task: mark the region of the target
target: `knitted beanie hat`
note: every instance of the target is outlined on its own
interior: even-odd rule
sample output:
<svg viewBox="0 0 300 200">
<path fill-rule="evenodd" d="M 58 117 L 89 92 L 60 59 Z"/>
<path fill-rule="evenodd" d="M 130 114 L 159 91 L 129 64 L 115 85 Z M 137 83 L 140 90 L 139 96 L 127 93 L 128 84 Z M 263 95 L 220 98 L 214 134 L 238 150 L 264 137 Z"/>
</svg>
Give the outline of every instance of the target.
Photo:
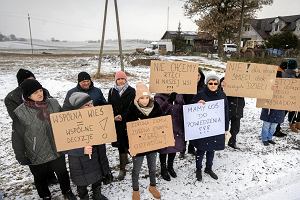
<svg viewBox="0 0 300 200">
<path fill-rule="evenodd" d="M 151 94 L 148 88 L 145 84 L 141 82 L 137 82 L 136 87 L 136 95 L 134 100 L 137 102 L 139 98 L 141 98 L 143 96 L 151 96 Z"/>
<path fill-rule="evenodd" d="M 25 99 L 29 99 L 27 98 L 36 91 L 40 89 L 43 89 L 42 85 L 36 80 L 34 79 L 25 79 L 21 84 L 20 86 L 22 90 L 23 98 Z"/>
<path fill-rule="evenodd" d="M 87 103 L 91 101 L 92 101 L 92 100 L 88 94 L 83 92 L 74 92 L 74 94 L 73 92 L 69 98 L 69 101 L 73 108 L 74 109 L 78 109 L 80 108 Z"/>
<path fill-rule="evenodd" d="M 91 80 L 91 79 L 90 75 L 86 72 L 80 72 L 78 75 L 78 83 L 85 80 Z"/>
<path fill-rule="evenodd" d="M 22 68 L 18 70 L 16 77 L 17 77 L 18 85 L 20 85 L 24 80 L 29 78 L 32 77 L 35 79 L 35 77 L 33 73 L 31 71 L 24 69 L 22 69 Z"/>
<path fill-rule="evenodd" d="M 115 75 L 115 82 L 117 79 L 121 79 L 122 78 L 126 80 L 127 82 L 127 76 L 125 72 L 121 71 L 117 71 Z"/>
</svg>

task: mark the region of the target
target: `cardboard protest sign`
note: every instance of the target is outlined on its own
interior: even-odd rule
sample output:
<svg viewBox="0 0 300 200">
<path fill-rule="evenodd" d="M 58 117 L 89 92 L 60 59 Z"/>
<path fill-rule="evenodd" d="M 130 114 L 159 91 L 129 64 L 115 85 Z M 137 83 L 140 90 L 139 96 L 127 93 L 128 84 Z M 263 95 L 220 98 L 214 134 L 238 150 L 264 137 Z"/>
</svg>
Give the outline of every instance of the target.
<svg viewBox="0 0 300 200">
<path fill-rule="evenodd" d="M 127 124 L 127 128 L 129 143 L 129 151 L 132 156 L 135 156 L 136 154 L 155 150 L 175 145 L 174 134 L 173 136 L 172 120 L 170 115 L 166 116 L 129 122 Z"/>
<path fill-rule="evenodd" d="M 278 67 L 273 65 L 259 64 L 253 63 L 231 62 L 227 62 L 227 65 L 225 75 L 225 85 L 224 90 L 227 96 L 248 97 L 252 98 L 256 98 L 271 99 L 273 96 L 273 90 L 271 89 L 275 82 L 277 69 Z"/>
<path fill-rule="evenodd" d="M 224 99 L 220 100 L 206 102 L 204 105 L 199 103 L 187 105 L 183 106 L 184 119 L 185 137 L 185 141 L 191 140 L 209 137 L 217 135 L 225 134 L 225 118 L 224 103 Z"/>
<path fill-rule="evenodd" d="M 83 147 L 90 145 L 94 145 L 108 143 L 116 141 L 117 139 L 115 128 L 113 112 L 111 105 L 106 105 L 104 106 L 99 106 L 76 110 L 64 112 L 50 114 L 50 118 L 55 140 L 57 151 L 61 151 L 73 149 Z"/>
<path fill-rule="evenodd" d="M 273 98 L 271 99 L 257 99 L 256 107 L 263 108 L 268 108 L 281 110 L 294 111 L 300 111 L 300 79 L 290 78 L 277 78 L 276 81 L 277 88 L 274 91 Z"/>
<path fill-rule="evenodd" d="M 196 94 L 197 92 L 198 65 L 197 63 L 177 61 L 162 61 L 152 60 L 150 68 L 150 81 L 149 88 L 152 93 L 167 93 L 176 92 L 180 94 Z"/>
</svg>

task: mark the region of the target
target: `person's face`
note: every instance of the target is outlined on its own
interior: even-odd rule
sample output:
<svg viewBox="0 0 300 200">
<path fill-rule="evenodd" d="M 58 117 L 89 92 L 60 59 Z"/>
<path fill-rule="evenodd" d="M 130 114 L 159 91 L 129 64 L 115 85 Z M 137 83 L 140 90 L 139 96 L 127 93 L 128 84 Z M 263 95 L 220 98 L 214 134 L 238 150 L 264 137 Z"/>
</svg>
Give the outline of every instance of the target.
<svg viewBox="0 0 300 200">
<path fill-rule="evenodd" d="M 218 81 L 216 80 L 210 80 L 207 84 L 209 90 L 213 92 L 217 90 L 218 88 Z"/>
<path fill-rule="evenodd" d="M 39 89 L 37 90 L 29 96 L 29 99 L 33 100 L 31 101 L 39 102 L 43 101 L 44 97 L 43 93 L 43 89 Z"/>
<path fill-rule="evenodd" d="M 224 83 L 225 79 L 224 79 L 221 83 L 221 87 L 224 88 L 225 82 Z"/>
<path fill-rule="evenodd" d="M 84 80 L 80 82 L 79 83 L 80 87 L 85 90 L 88 90 L 89 89 L 91 84 L 91 80 Z"/>
<path fill-rule="evenodd" d="M 149 96 L 144 96 L 146 95 L 143 96 L 138 99 L 138 103 L 144 107 L 145 107 L 149 104 L 150 98 Z"/>
<path fill-rule="evenodd" d="M 200 81 L 201 77 L 201 75 L 198 71 L 198 76 L 197 81 Z"/>
<path fill-rule="evenodd" d="M 116 80 L 116 82 L 117 86 L 121 86 L 125 85 L 126 81 L 126 79 L 122 78 L 120 78 Z"/>
<path fill-rule="evenodd" d="M 93 102 L 94 101 L 91 101 L 87 103 L 82 106 L 81 109 L 92 107 L 94 107 Z"/>
</svg>

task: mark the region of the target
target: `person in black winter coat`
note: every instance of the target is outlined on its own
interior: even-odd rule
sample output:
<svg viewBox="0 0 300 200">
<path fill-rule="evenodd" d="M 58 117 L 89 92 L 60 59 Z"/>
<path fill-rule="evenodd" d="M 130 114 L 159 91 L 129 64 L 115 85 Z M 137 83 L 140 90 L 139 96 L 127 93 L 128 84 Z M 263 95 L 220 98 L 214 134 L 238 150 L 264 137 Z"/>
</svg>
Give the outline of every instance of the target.
<svg viewBox="0 0 300 200">
<path fill-rule="evenodd" d="M 21 157 L 22 158 L 21 165 L 29 165 L 30 170 L 33 175 L 36 188 L 40 197 L 44 199 L 51 199 L 51 194 L 49 190 L 47 180 L 49 167 L 54 171 L 57 176 L 64 197 L 71 200 L 75 200 L 76 198 L 72 192 L 70 185 L 69 175 L 66 168 L 66 165 L 64 156 L 57 152 L 50 121 L 50 114 L 53 113 L 60 112 L 61 108 L 57 100 L 52 98 L 47 98 L 41 84 L 37 81 L 33 79 L 24 80 L 21 85 L 24 102 L 13 111 L 19 120 L 18 126 L 20 126 L 18 130 L 23 130 L 22 133 L 23 136 L 21 141 L 19 141 L 24 148 Z"/>
<path fill-rule="evenodd" d="M 123 180 L 126 174 L 126 170 L 125 168 L 128 161 L 127 152 L 128 154 L 128 139 L 126 125 L 126 120 L 129 107 L 132 104 L 135 97 L 135 89 L 128 85 L 126 73 L 122 71 L 118 71 L 115 75 L 115 86 L 109 90 L 108 97 L 108 103 L 112 105 L 115 118 L 115 126 L 117 134 L 117 142 L 112 143 L 113 146 L 118 148 L 119 154 L 120 168 L 118 177 L 118 180 Z"/>
<path fill-rule="evenodd" d="M 198 69 L 198 78 L 197 89 L 197 93 L 199 93 L 204 87 L 205 89 L 205 76 L 201 69 L 199 67 Z M 195 95 L 191 94 L 185 94 L 183 95 L 185 103 L 186 104 L 191 104 L 193 99 Z M 196 156 L 195 149 L 191 143 L 189 141 L 188 149 L 188 153 Z M 185 157 L 186 145 L 187 142 L 185 142 L 185 146 L 184 150 L 180 153 L 179 158 L 181 158 L 181 159 Z"/>
<path fill-rule="evenodd" d="M 107 155 L 102 150 L 103 145 L 94 145 L 92 146 L 87 146 L 83 148 L 74 149 L 67 151 L 71 178 L 73 182 L 77 187 L 78 196 L 79 196 L 81 200 L 88 200 L 89 198 L 87 186 L 92 184 L 93 200 L 108 200 L 105 196 L 101 194 L 101 181 L 102 177 L 101 164 L 100 159 Z M 70 96 L 69 101 L 74 110 L 77 109 L 82 109 L 86 108 L 93 107 L 93 102 L 89 95 L 85 93 L 79 92 L 75 92 Z M 100 156 L 98 155 L 104 154 L 105 155 Z"/>
<path fill-rule="evenodd" d="M 138 82 L 136 86 L 136 95 L 134 101 L 130 106 L 127 119 L 128 122 L 158 117 L 163 115 L 160 107 L 158 103 L 151 98 L 150 92 L 148 88 L 144 83 Z M 132 200 L 140 200 L 139 183 L 139 175 L 143 162 L 145 155 L 147 159 L 147 163 L 149 171 L 150 182 L 149 191 L 155 199 L 160 199 L 160 193 L 156 187 L 156 161 L 157 151 L 152 151 L 148 152 L 142 153 L 136 155 L 131 159 L 133 159 L 132 180 L 132 185 L 133 191 L 132 196 Z"/>
<path fill-rule="evenodd" d="M 93 83 L 90 76 L 87 72 L 80 72 L 78 75 L 78 82 L 76 87 L 68 91 L 63 104 L 63 111 L 65 111 L 72 110 L 72 106 L 69 101 L 70 96 L 75 92 L 83 92 L 88 94 L 93 101 L 93 105 L 96 106 L 106 105 L 107 103 L 100 88 L 96 88 Z M 105 157 L 103 153 L 99 156 L 103 155 L 104 157 L 100 159 L 102 163 L 101 168 L 102 166 L 103 182 L 104 184 L 108 184 L 112 182 L 113 181 L 113 177 L 109 166 L 109 162 L 105 153 Z M 102 144 L 103 151 L 104 150 L 104 148 L 106 153 L 106 145 Z"/>
<path fill-rule="evenodd" d="M 240 130 L 240 121 L 243 116 L 243 112 L 245 105 L 245 99 L 242 97 L 235 97 L 227 96 L 228 105 L 229 109 L 229 113 L 230 129 L 231 136 L 228 142 L 228 146 L 233 148 L 236 149 L 240 149 L 236 144 L 236 137 Z M 224 84 L 224 77 L 220 79 L 220 89 L 223 90 Z"/>
<path fill-rule="evenodd" d="M 27 79 L 35 79 L 35 78 L 34 74 L 30 71 L 22 68 L 18 70 L 16 77 L 17 77 L 18 87 L 8 93 L 4 100 L 5 105 L 7 109 L 7 111 L 12 120 L 12 145 L 16 158 L 19 163 L 22 163 L 22 158 L 19 156 L 22 155 L 24 151 L 24 146 L 20 145 L 23 138 L 22 136 L 23 134 L 23 129 L 19 130 L 16 128 L 21 127 L 17 125 L 19 122 L 14 112 L 14 111 L 17 107 L 23 103 L 22 92 L 22 90 L 20 86 L 23 81 Z M 51 169 L 49 169 L 48 176 L 47 180 L 49 184 L 54 184 L 58 183 L 58 181 L 54 173 Z M 45 95 L 49 98 L 51 97 L 47 89 L 43 88 Z"/>
<path fill-rule="evenodd" d="M 219 135 L 193 140 L 191 141 L 197 150 L 196 163 L 196 169 L 197 167 L 196 176 L 197 180 L 200 181 L 202 180 L 202 162 L 205 153 L 206 155 L 206 167 L 204 172 L 210 175 L 214 179 L 218 179 L 218 176 L 214 173 L 212 169 L 214 154 L 215 150 L 224 150 L 225 146 L 225 136 L 224 132 Z M 218 87 L 220 83 L 220 79 L 218 77 L 215 73 L 212 73 L 207 75 L 205 80 L 207 87 L 198 93 L 193 99 L 193 103 L 204 103 L 210 101 L 219 100 L 224 99 L 224 103 L 225 125 L 225 131 L 228 131 L 229 126 L 228 109 L 228 104 L 227 99 L 225 93 L 221 91 Z"/>
</svg>

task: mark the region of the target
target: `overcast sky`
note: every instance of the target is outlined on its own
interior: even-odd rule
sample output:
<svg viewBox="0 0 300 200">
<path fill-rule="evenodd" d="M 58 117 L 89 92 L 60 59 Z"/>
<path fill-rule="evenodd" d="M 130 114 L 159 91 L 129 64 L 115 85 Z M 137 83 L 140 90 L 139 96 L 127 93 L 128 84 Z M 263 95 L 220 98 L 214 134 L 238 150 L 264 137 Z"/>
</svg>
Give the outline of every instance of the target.
<svg viewBox="0 0 300 200">
<path fill-rule="evenodd" d="M 62 40 L 82 41 L 83 40 L 95 40 L 100 39 L 102 27 L 104 7 L 105 0 L 0 0 L 0 32 L 7 35 L 12 33 L 19 37 L 29 38 L 27 13 L 30 13 L 33 38 L 43 39 L 48 40 L 52 37 Z M 182 30 L 196 31 L 197 27 L 192 20 L 184 16 L 184 12 L 182 8 L 183 0 L 118 0 L 121 31 L 122 39 L 142 39 L 159 40 L 167 28 L 167 11 L 169 5 L 169 30 L 177 30 L 179 20 L 182 25 Z M 256 14 L 258 18 L 292 15 L 300 14 L 300 0 L 274 0 L 273 5 L 264 7 L 261 11 Z M 106 34 L 106 39 L 117 39 L 115 14 L 113 0 L 109 0 Z"/>
</svg>

